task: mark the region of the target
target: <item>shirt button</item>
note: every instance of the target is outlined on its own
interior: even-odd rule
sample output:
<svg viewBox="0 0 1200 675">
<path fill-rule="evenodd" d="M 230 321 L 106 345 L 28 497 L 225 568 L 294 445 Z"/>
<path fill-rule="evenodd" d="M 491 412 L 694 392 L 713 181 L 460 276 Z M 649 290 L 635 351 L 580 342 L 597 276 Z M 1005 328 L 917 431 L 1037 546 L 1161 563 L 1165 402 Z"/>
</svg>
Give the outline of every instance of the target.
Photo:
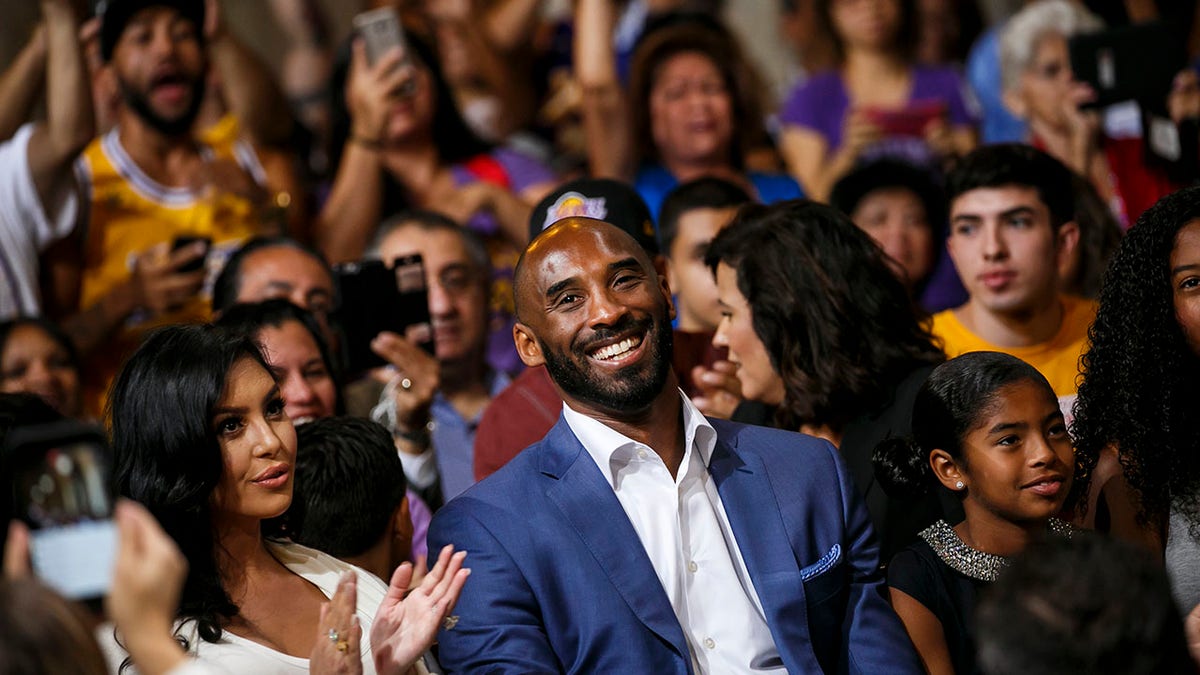
<svg viewBox="0 0 1200 675">
<path fill-rule="evenodd" d="M 715 648 L 715 641 L 711 638 L 705 638 L 703 643 L 706 648 L 711 649 Z"/>
<path fill-rule="evenodd" d="M 694 573 L 697 571 L 698 567 L 697 563 L 694 561 L 688 561 L 688 568 L 689 572 Z"/>
</svg>

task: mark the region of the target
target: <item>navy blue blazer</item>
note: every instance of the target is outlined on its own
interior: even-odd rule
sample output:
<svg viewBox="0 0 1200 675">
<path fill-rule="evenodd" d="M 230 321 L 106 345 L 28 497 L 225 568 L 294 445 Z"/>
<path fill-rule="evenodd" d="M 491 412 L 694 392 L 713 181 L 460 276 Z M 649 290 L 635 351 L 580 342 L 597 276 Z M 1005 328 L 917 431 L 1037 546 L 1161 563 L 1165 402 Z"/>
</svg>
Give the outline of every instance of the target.
<svg viewBox="0 0 1200 675">
<path fill-rule="evenodd" d="M 440 660 L 448 673 L 692 673 L 686 639 L 650 561 L 611 486 L 562 418 L 542 441 L 526 449 L 501 470 L 454 499 L 435 515 L 428 534 L 431 552 L 449 543 L 468 553 L 466 564 L 472 570 L 454 612 L 461 619 L 453 629 L 439 631 Z M 911 642 L 885 596 L 886 589 L 868 513 L 834 447 L 827 442 L 794 433 L 710 419 L 719 437 L 709 466 L 776 645 L 789 673 L 923 673 Z"/>
</svg>

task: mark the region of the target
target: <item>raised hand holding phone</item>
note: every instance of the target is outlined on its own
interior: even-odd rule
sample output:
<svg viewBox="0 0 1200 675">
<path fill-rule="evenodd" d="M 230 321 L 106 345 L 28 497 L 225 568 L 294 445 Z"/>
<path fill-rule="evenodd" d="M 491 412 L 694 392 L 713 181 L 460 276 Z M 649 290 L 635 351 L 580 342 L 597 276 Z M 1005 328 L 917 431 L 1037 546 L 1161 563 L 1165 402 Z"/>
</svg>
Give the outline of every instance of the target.
<svg viewBox="0 0 1200 675">
<path fill-rule="evenodd" d="M 6 496 L 12 503 L 14 519 L 20 523 L 6 553 L 6 573 L 19 575 L 29 568 L 48 585 L 69 599 L 94 601 L 106 594 L 111 580 L 116 551 L 116 534 L 109 477 L 110 459 L 103 431 L 95 427 L 69 420 L 25 427 L 12 431 L 4 445 Z"/>
</svg>

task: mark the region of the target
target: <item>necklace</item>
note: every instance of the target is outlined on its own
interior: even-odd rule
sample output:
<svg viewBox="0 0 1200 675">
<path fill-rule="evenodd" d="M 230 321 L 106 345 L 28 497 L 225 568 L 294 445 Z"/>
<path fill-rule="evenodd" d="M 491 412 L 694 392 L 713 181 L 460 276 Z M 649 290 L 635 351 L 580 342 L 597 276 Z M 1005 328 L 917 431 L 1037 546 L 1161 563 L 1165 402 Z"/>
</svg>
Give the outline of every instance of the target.
<svg viewBox="0 0 1200 675">
<path fill-rule="evenodd" d="M 1010 558 L 977 550 L 965 544 L 949 524 L 943 520 L 939 520 L 921 532 L 920 537 L 925 540 L 942 561 L 956 571 L 968 577 L 988 582 L 995 581 L 1001 571 L 1010 564 Z M 1071 525 L 1057 518 L 1051 518 L 1048 522 L 1048 531 L 1052 536 L 1070 538 L 1074 529 Z"/>
</svg>

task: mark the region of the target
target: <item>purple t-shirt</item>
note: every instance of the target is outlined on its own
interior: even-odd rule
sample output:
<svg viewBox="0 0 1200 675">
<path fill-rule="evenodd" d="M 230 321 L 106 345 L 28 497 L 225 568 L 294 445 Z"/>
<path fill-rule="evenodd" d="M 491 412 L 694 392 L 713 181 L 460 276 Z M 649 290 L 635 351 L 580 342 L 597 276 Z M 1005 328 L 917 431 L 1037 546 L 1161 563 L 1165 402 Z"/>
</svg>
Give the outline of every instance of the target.
<svg viewBox="0 0 1200 675">
<path fill-rule="evenodd" d="M 817 132 L 827 141 L 830 155 L 841 146 L 844 121 L 850 107 L 849 96 L 840 72 L 830 71 L 815 76 L 795 88 L 784 104 L 779 117 L 782 124 L 798 126 Z M 943 102 L 946 106 L 948 120 L 952 126 L 974 125 L 975 120 L 966 103 L 963 80 L 955 69 L 942 67 L 914 66 L 912 91 L 907 104 L 930 102 Z M 867 161 L 885 156 L 928 166 L 934 159 L 932 152 L 921 138 L 895 136 L 887 138 L 867 149 L 859 161 Z"/>
<path fill-rule="evenodd" d="M 488 240 L 493 270 L 490 309 L 490 326 L 487 349 L 489 366 L 500 372 L 515 373 L 523 368 L 512 338 L 512 330 L 514 311 L 512 297 L 513 271 L 519 251 L 513 247 L 499 245 L 503 237 L 498 221 L 491 212 L 481 211 L 468 218 L 468 227 Z M 495 178 L 507 182 L 508 189 L 516 195 L 534 185 L 557 180 L 555 173 L 545 165 L 532 157 L 508 148 L 497 148 L 488 155 L 492 161 L 482 168 L 490 179 L 495 172 Z M 457 185 L 461 187 L 484 179 L 465 164 L 459 164 L 451 167 Z"/>
</svg>

